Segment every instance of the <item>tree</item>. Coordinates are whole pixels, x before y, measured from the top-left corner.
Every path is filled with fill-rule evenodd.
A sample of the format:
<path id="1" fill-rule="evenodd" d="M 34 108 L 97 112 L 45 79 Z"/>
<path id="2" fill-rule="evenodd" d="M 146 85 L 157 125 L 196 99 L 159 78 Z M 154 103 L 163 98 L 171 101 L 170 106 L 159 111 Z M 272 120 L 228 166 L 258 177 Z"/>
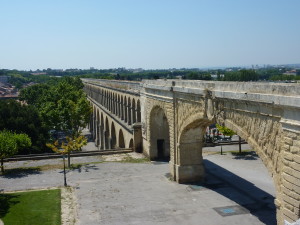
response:
<path id="1" fill-rule="evenodd" d="M 82 130 L 86 125 L 89 121 L 92 110 L 90 105 L 86 98 L 86 96 L 81 87 L 83 86 L 77 82 L 82 80 L 75 78 L 73 80 L 65 79 L 56 86 L 52 86 L 47 94 L 44 98 L 43 105 L 42 103 L 39 110 L 47 125 L 51 129 L 65 131 L 68 133 L 71 133 L 72 138 L 80 136 Z"/>
<path id="2" fill-rule="evenodd" d="M 4 131 L 0 131 L 0 150 L 1 170 L 2 174 L 4 171 L 4 165 L 3 167 L 4 162 L 4 158 L 6 158 L 15 155 L 19 149 L 26 148 L 31 146 L 31 141 L 27 134 L 20 134 L 12 133 L 11 131 L 3 130 Z"/>
<path id="3" fill-rule="evenodd" d="M 216 124 L 217 129 L 223 134 L 223 135 L 232 137 L 235 133 L 235 132 L 228 128 L 224 126 L 222 126 L 218 124 Z"/>
<path id="4" fill-rule="evenodd" d="M 27 104 L 38 106 L 43 102 L 43 97 L 50 87 L 48 84 L 38 84 L 27 87 L 21 90 L 20 93 L 19 97 L 21 101 L 26 101 Z"/>
<path id="5" fill-rule="evenodd" d="M 51 143 L 47 143 L 47 146 L 53 150 L 55 152 L 64 155 L 68 155 L 68 166 L 70 169 L 70 153 L 74 151 L 80 151 L 83 146 L 87 144 L 87 139 L 83 136 L 79 136 L 74 139 L 70 137 L 67 136 L 66 138 L 66 142 L 59 143 L 59 142 L 57 139 L 52 145 Z"/>
<path id="6" fill-rule="evenodd" d="M 45 101 L 40 107 L 40 112 L 46 123 L 48 127 L 54 130 L 58 131 L 62 131 L 70 136 L 67 138 L 68 144 L 64 144 L 61 148 L 66 147 L 65 151 L 69 150 L 68 157 L 68 166 L 70 166 L 70 152 L 75 150 L 73 147 L 78 147 L 79 144 L 85 145 L 88 142 L 81 140 L 81 134 L 82 130 L 87 124 L 89 122 L 92 109 L 89 103 L 86 98 L 86 94 L 82 91 L 83 84 L 79 78 L 64 78 L 59 84 L 55 86 L 51 86 L 49 93 L 44 97 Z M 52 145 L 56 146 L 59 142 L 58 140 Z M 72 146 L 71 143 L 75 143 L 77 146 Z M 49 143 L 47 146 L 53 149 Z"/>
<path id="7" fill-rule="evenodd" d="M 46 150 L 45 145 L 47 141 L 48 137 L 48 130 L 44 123 L 42 118 L 39 114 L 38 110 L 33 106 L 25 104 L 21 104 L 20 102 L 13 100 L 0 100 L 0 130 L 10 130 L 16 133 L 24 133 L 28 135 L 32 141 L 32 145 L 30 149 L 23 148 L 18 150 L 18 154 L 19 153 L 25 154 L 29 152 L 26 150 L 32 150 L 35 152 L 39 152 L 43 150 Z"/>

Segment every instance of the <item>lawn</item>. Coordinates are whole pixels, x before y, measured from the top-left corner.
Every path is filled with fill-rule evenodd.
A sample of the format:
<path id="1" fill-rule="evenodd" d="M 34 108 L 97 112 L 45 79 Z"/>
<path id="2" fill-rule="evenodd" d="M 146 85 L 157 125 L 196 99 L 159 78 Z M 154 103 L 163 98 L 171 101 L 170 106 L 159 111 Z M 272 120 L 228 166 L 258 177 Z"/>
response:
<path id="1" fill-rule="evenodd" d="M 0 217 L 3 221 L 5 225 L 61 225 L 61 193 L 60 189 L 55 189 L 53 190 L 31 191 L 27 192 L 5 193 L 0 193 Z"/>

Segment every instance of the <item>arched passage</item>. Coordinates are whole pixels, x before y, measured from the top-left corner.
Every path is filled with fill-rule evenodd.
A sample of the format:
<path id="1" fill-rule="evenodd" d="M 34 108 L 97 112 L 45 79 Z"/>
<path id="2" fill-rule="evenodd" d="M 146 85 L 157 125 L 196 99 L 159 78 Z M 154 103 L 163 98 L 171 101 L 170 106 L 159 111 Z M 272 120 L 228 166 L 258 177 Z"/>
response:
<path id="1" fill-rule="evenodd" d="M 115 126 L 113 122 L 112 121 L 111 128 L 111 148 L 114 149 L 116 148 L 116 135 Z"/>
<path id="2" fill-rule="evenodd" d="M 137 103 L 137 122 L 141 122 L 141 111 L 140 100 L 138 100 Z"/>
<path id="3" fill-rule="evenodd" d="M 100 129 L 100 135 L 101 133 L 100 137 L 101 141 L 100 142 L 100 149 L 104 149 L 105 147 L 105 137 L 104 130 L 105 132 L 104 127 L 104 123 L 103 114 L 101 111 L 101 122 L 100 120 L 101 124 Z"/>
<path id="4" fill-rule="evenodd" d="M 183 127 L 183 128 L 179 134 L 179 140 L 177 146 L 176 176 L 175 174 L 177 182 L 182 183 L 186 183 L 191 182 L 200 181 L 204 179 L 204 169 L 202 153 L 203 137 L 207 126 L 210 122 L 206 120 L 200 119 L 196 119 Z"/>
<path id="5" fill-rule="evenodd" d="M 131 104 L 131 100 L 132 99 L 128 98 L 128 103 L 127 101 L 128 109 L 127 107 L 128 113 L 128 121 L 127 119 L 128 125 L 130 125 L 132 124 L 132 111 Z"/>
<path id="6" fill-rule="evenodd" d="M 128 120 L 127 109 L 127 99 L 125 95 L 124 102 L 124 118 L 125 124 Z"/>
<path id="7" fill-rule="evenodd" d="M 109 134 L 110 136 L 110 131 L 109 126 L 108 119 L 106 116 L 105 125 L 105 149 L 110 149 L 110 138 Z"/>
<path id="8" fill-rule="evenodd" d="M 100 144 L 100 136 L 101 138 L 100 129 L 100 116 L 99 109 L 97 109 L 96 124 L 96 146 L 99 146 Z"/>
<path id="9" fill-rule="evenodd" d="M 168 160 L 170 156 L 170 143 L 169 128 L 169 124 L 166 116 L 163 109 L 159 107 L 154 107 L 156 108 L 153 108 L 150 114 L 150 148 L 149 155 L 151 159 L 166 160 Z"/>
<path id="10" fill-rule="evenodd" d="M 119 147 L 121 148 L 125 148 L 125 144 L 123 132 L 120 128 L 119 133 Z"/>
<path id="11" fill-rule="evenodd" d="M 133 148 L 133 139 L 130 139 L 129 146 L 129 148 Z"/>
<path id="12" fill-rule="evenodd" d="M 132 122 L 133 124 L 136 123 L 136 105 L 135 100 L 133 97 L 132 104 Z"/>

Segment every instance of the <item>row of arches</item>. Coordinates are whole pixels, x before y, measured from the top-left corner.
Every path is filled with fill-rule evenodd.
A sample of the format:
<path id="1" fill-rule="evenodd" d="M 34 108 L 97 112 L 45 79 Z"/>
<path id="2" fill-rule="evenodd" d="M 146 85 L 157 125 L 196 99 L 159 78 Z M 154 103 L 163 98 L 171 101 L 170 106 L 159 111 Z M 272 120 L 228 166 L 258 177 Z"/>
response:
<path id="1" fill-rule="evenodd" d="M 91 85 L 85 85 L 85 90 L 88 95 L 106 109 L 129 125 L 139 122 L 141 122 L 141 108 L 140 103 L 139 96 L 132 95 L 100 87 L 96 87 Z"/>
<path id="2" fill-rule="evenodd" d="M 123 128 L 118 125 L 103 112 L 99 109 L 94 106 L 93 109 L 93 117 L 91 120 L 90 129 L 95 140 L 96 145 L 100 150 L 109 149 L 132 148 L 133 148 L 133 138 L 128 138 L 126 132 Z"/>

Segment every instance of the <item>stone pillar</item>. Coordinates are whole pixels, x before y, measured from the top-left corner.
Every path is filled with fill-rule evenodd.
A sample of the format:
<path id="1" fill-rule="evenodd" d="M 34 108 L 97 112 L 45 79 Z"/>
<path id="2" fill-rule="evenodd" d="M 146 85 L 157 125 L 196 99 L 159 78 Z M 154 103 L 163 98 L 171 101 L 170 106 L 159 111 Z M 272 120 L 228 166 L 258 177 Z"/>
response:
<path id="1" fill-rule="evenodd" d="M 278 171 L 282 178 L 275 180 L 275 185 L 279 186 L 276 197 L 275 203 L 277 210 L 277 224 L 284 224 L 285 220 L 291 223 L 294 222 L 300 218 L 300 122 L 296 121 L 294 117 L 294 120 L 284 119 L 281 120 L 282 125 L 283 129 L 283 136 L 282 147 L 280 152 L 283 163 L 277 166 Z M 296 119 L 300 114 L 295 115 Z M 276 159 L 278 157 L 272 157 Z"/>
<path id="2" fill-rule="evenodd" d="M 108 139 L 108 149 L 112 149 L 112 138 L 110 136 Z"/>
<path id="3" fill-rule="evenodd" d="M 133 126 L 134 131 L 133 134 L 133 151 L 136 152 L 142 152 L 142 127 L 141 123 L 135 123 Z"/>

